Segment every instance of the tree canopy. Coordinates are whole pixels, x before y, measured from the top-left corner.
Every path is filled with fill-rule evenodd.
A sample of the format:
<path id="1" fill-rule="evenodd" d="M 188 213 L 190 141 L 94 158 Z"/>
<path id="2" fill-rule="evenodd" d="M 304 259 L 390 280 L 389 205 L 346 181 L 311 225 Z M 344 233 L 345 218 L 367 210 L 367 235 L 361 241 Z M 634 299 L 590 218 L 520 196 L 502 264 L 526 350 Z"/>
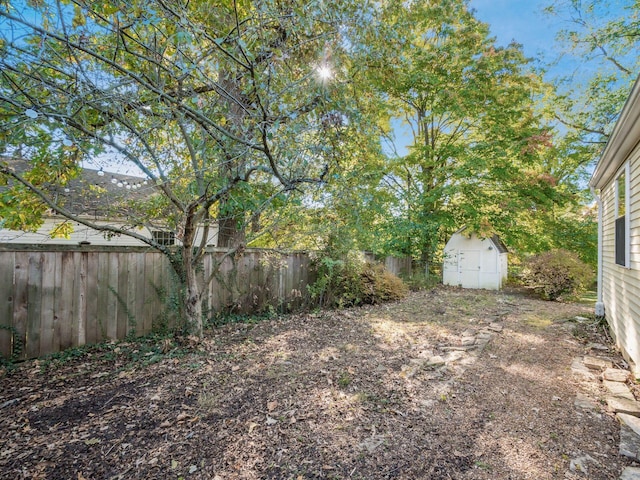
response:
<path id="1" fill-rule="evenodd" d="M 595 232 L 593 217 L 586 209 L 584 174 L 621 103 L 638 60 L 625 52 L 637 43 L 637 2 L 627 1 L 630 17 L 599 22 L 602 3 L 559 0 L 548 9 L 550 14 L 569 15 L 577 28 L 564 31 L 560 39 L 576 55 L 608 65 L 610 70 L 596 68 L 583 88 L 569 89 L 566 78 L 547 85 L 518 44 L 498 45 L 464 0 L 395 2 L 296 0 L 226 0 L 218 2 L 32 0 L 21 2 L 0 1 L 0 139 L 5 160 L 0 165 L 0 217 L 3 227 L 33 230 L 50 211 L 109 234 L 129 235 L 166 254 L 183 285 L 183 310 L 196 334 L 202 330 L 200 299 L 206 280 L 195 274 L 211 236 L 232 255 L 247 245 L 318 249 L 328 245 L 410 256 L 433 267 L 444 239 L 463 225 L 483 235 L 499 234 L 518 252 L 535 252 L 554 247 L 574 248 L 589 260 Z M 86 166 L 137 172 L 148 180 L 137 196 L 109 198 L 112 192 L 89 185 L 80 195 L 101 195 L 120 222 L 96 222 L 75 212 L 60 193 Z M 180 246 L 171 249 L 148 233 L 152 227 L 173 232 Z"/>

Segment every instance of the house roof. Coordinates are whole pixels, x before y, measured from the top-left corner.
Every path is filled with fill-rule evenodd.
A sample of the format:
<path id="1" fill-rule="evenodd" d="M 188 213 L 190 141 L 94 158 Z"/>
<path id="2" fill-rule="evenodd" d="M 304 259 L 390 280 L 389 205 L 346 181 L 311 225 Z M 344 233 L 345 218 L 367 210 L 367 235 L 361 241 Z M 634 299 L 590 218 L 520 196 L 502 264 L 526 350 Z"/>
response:
<path id="1" fill-rule="evenodd" d="M 96 217 L 113 217 L 126 214 L 127 204 L 147 198 L 154 192 L 148 180 L 142 177 L 117 173 L 103 172 L 94 169 L 82 168 L 79 176 L 69 181 L 67 185 L 63 186 L 53 183 L 43 185 L 42 188 L 47 191 L 58 204 L 62 205 L 76 215 L 88 215 Z M 6 163 L 19 173 L 24 173 L 30 170 L 30 165 L 27 159 L 3 157 L 0 160 Z"/>
<path id="2" fill-rule="evenodd" d="M 592 176 L 590 182 L 590 186 L 597 188 L 602 188 L 608 184 L 636 146 L 640 143 L 640 77 L 638 77 L 635 82 L 630 94 L 626 101 Z"/>

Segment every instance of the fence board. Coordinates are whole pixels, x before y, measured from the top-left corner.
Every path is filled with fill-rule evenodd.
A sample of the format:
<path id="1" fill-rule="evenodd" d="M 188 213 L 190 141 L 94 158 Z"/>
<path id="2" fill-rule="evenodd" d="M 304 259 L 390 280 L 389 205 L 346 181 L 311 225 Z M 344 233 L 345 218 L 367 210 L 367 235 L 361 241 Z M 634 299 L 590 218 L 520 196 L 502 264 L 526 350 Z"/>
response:
<path id="1" fill-rule="evenodd" d="M 74 342 L 77 341 L 77 327 L 75 323 L 77 305 L 76 296 L 76 265 L 73 251 L 64 252 L 62 263 L 62 267 L 63 271 L 62 275 L 65 283 L 62 292 L 61 304 L 62 308 L 60 326 L 61 348 L 65 349 L 74 346 Z"/>
<path id="2" fill-rule="evenodd" d="M 53 263 L 55 263 L 54 272 L 54 277 L 53 298 L 54 302 L 53 323 L 53 332 L 51 349 L 51 353 L 53 353 L 61 350 L 61 322 L 67 319 L 61 315 L 61 308 L 63 284 L 62 254 L 55 252 L 50 252 L 53 256 Z"/>
<path id="3" fill-rule="evenodd" d="M 43 254 L 39 252 L 35 255 L 30 256 L 29 261 L 27 303 L 28 301 L 27 314 L 26 337 L 25 349 L 27 358 L 37 357 L 40 352 L 41 320 L 42 300 L 42 280 Z"/>
<path id="4" fill-rule="evenodd" d="M 135 304 L 133 305 L 135 324 L 135 329 L 138 335 L 144 335 L 150 332 L 144 330 L 144 319 L 145 285 L 145 254 L 141 253 L 136 253 L 132 255 L 135 256 L 136 276 L 133 282 L 130 282 L 135 285 Z"/>
<path id="5" fill-rule="evenodd" d="M 77 307 L 75 324 L 77 325 L 77 333 L 78 337 L 77 342 L 78 345 L 86 345 L 87 317 L 87 252 L 76 252 L 74 256 L 74 261 L 76 262 L 77 288 L 76 299 L 78 303 Z"/>
<path id="6" fill-rule="evenodd" d="M 86 252 L 86 288 L 85 292 L 86 314 L 86 343 L 91 344 L 96 343 L 100 341 L 101 337 L 98 324 L 98 284 L 98 276 L 99 260 L 97 252 Z"/>
<path id="7" fill-rule="evenodd" d="M 49 252 L 43 254 L 42 279 L 42 290 L 40 294 L 41 298 L 41 312 L 40 316 L 41 320 L 41 327 L 39 350 L 38 355 L 43 355 L 55 352 L 54 346 L 54 326 L 55 284 L 55 279 L 56 255 Z M 29 308 L 34 308 L 32 303 Z"/>
<path id="8" fill-rule="evenodd" d="M 115 293 L 117 291 L 119 282 L 119 254 L 115 252 L 108 253 L 109 263 L 109 272 L 107 282 L 108 300 L 107 337 L 112 340 L 118 339 L 118 323 L 117 321 L 119 307 L 117 297 Z"/>
<path id="9" fill-rule="evenodd" d="M 176 325 L 177 282 L 166 257 L 160 253 L 141 248 L 103 247 L 21 246 L 0 246 L 0 325 L 6 325 L 8 329 L 0 329 L 0 353 L 7 357 L 11 355 L 12 345 L 16 343 L 10 330 L 16 328 L 17 342 L 25 347 L 19 358 L 32 357 L 87 343 L 94 343 L 106 338 L 122 339 L 131 331 L 130 317 L 135 318 L 137 334 L 146 334 L 158 327 L 160 320 L 166 320 L 169 325 Z M 203 310 L 210 316 L 226 308 L 244 314 L 265 309 L 268 305 L 296 304 L 298 300 L 292 290 L 306 291 L 308 275 L 308 256 L 299 254 L 285 255 L 275 252 L 248 250 L 233 257 L 227 257 L 219 268 L 219 276 L 203 290 Z M 206 252 L 201 278 L 208 276 L 225 254 L 223 250 L 211 249 Z"/>
<path id="10" fill-rule="evenodd" d="M 26 353 L 27 329 L 28 305 L 28 284 L 29 262 L 29 253 L 25 252 L 16 252 L 15 256 L 14 271 L 14 285 L 13 322 L 16 338 L 13 340 L 20 343 L 20 354 L 18 358 L 23 359 L 27 358 Z"/>
<path id="11" fill-rule="evenodd" d="M 144 269 L 143 290 L 144 292 L 142 312 L 142 330 L 146 333 L 152 332 L 153 328 L 153 323 L 154 305 L 157 301 L 157 296 L 153 287 L 155 263 L 155 255 L 147 254 L 144 257 Z"/>
<path id="12" fill-rule="evenodd" d="M 14 252 L 0 252 L 0 328 L 0 346 L 0 354 L 6 358 L 11 358 L 13 347 L 13 330 L 14 326 L 13 315 L 14 291 L 14 267 L 15 256 Z"/>
<path id="13" fill-rule="evenodd" d="M 96 316 L 96 335 L 97 341 L 102 341 L 108 339 L 107 330 L 107 326 L 109 323 L 109 313 L 108 309 L 110 293 L 108 289 L 109 279 L 109 258 L 110 254 L 106 253 L 96 253 L 97 259 L 96 298 L 97 309 Z"/>

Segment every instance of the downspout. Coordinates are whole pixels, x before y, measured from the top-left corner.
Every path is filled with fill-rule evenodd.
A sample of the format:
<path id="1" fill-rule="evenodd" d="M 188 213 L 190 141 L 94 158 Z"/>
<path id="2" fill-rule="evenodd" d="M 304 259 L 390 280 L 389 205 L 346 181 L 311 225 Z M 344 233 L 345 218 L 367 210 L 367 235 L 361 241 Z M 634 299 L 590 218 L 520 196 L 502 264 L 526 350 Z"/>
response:
<path id="1" fill-rule="evenodd" d="M 598 209 L 598 233 L 597 252 L 598 256 L 597 263 L 597 298 L 595 306 L 595 313 L 596 317 L 605 317 L 605 307 L 603 301 L 602 287 L 603 275 L 602 243 L 603 231 L 602 221 L 603 209 L 601 198 L 597 195 L 593 186 L 591 186 L 590 190 L 597 203 Z"/>

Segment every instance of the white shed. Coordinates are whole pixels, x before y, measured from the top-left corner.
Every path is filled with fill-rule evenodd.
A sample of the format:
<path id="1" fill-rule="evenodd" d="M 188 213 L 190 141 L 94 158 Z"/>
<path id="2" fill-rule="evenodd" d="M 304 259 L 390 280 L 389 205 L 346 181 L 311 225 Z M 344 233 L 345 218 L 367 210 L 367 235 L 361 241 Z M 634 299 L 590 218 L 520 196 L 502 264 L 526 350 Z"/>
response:
<path id="1" fill-rule="evenodd" d="M 443 266 L 443 284 L 457 286 L 464 288 L 499 290 L 507 277 L 508 259 L 508 249 L 496 234 L 488 238 L 481 238 L 476 234 L 463 228 L 454 233 L 445 246 Z"/>

